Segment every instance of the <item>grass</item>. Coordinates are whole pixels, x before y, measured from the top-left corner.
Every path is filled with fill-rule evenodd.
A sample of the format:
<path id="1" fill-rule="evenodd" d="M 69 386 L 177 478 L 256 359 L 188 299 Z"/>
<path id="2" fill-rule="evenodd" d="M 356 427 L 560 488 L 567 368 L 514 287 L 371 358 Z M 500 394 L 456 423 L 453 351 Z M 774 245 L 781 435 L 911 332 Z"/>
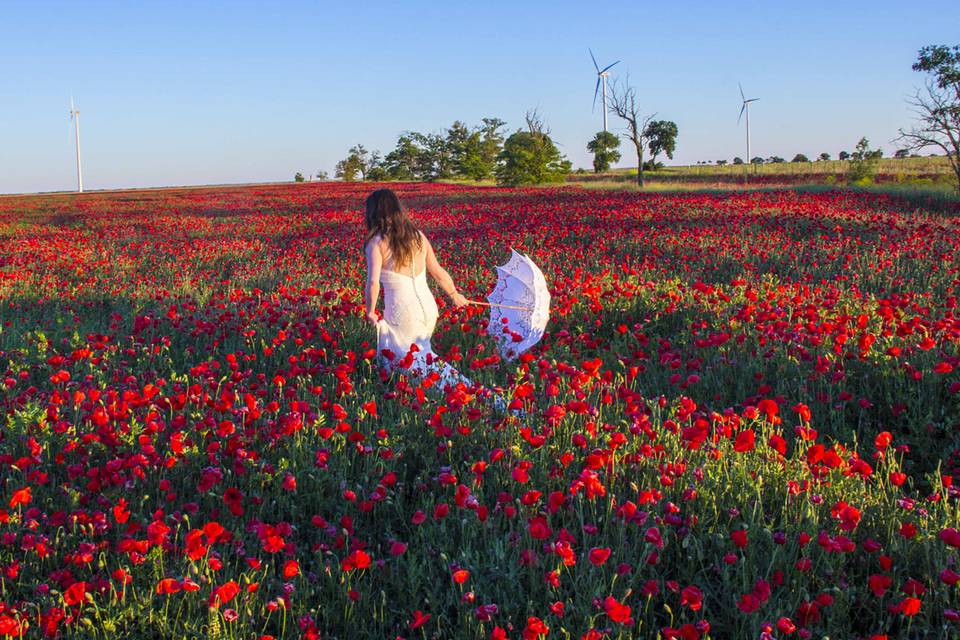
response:
<path id="1" fill-rule="evenodd" d="M 770 163 L 749 165 L 751 175 L 822 175 L 846 173 L 850 164 L 849 160 L 832 160 L 825 161 Z M 951 176 L 952 172 L 946 156 L 907 158 L 882 158 L 878 164 L 878 173 L 888 175 L 938 175 Z M 707 164 L 703 165 L 668 166 L 653 172 L 648 175 L 713 176 L 731 176 L 738 177 L 744 174 L 747 165 L 726 165 Z M 635 168 L 613 169 L 601 175 L 625 176 L 636 176 Z"/>

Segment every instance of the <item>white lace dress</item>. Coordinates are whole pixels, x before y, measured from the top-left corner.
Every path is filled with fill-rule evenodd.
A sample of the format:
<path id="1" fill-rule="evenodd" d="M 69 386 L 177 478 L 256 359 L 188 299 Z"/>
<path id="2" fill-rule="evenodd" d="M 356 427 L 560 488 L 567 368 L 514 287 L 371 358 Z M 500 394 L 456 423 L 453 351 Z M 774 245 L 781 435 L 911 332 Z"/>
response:
<path id="1" fill-rule="evenodd" d="M 470 387 L 471 381 L 463 376 L 452 366 L 440 360 L 432 350 L 431 339 L 439 314 L 437 303 L 428 285 L 425 265 L 421 264 L 419 274 L 409 275 L 382 268 L 380 279 L 384 296 L 384 316 L 377 324 L 377 337 L 378 353 L 384 366 L 391 370 L 396 369 L 421 378 L 435 371 L 440 377 L 440 384 L 454 384 L 462 382 Z"/>

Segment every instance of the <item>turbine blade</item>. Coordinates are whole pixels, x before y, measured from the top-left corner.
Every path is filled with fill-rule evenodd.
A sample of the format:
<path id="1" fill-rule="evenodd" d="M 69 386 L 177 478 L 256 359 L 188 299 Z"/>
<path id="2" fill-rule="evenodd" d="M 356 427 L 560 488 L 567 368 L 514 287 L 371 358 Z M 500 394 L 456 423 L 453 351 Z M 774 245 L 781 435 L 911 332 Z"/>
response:
<path id="1" fill-rule="evenodd" d="M 593 111 L 595 111 L 595 106 L 598 93 L 599 93 L 601 80 L 599 76 L 598 75 L 597 84 L 596 82 L 595 92 L 593 100 Z M 606 108 L 605 105 L 604 108 Z"/>
<path id="2" fill-rule="evenodd" d="M 746 104 L 747 104 L 745 101 L 741 109 L 740 115 L 739 115 L 737 123 L 739 124 L 745 111 L 747 107 Z"/>
<path id="3" fill-rule="evenodd" d="M 596 69 L 599 74 L 600 70 L 595 58 L 593 54 L 591 49 L 588 48 L 591 58 Z"/>
<path id="4" fill-rule="evenodd" d="M 620 62 L 619 60 L 611 64 L 604 68 L 601 72 L 604 72 L 608 70 L 612 67 Z"/>
<path id="5" fill-rule="evenodd" d="M 746 100 L 745 95 L 742 88 L 742 84 L 738 82 L 738 86 L 743 100 Z"/>

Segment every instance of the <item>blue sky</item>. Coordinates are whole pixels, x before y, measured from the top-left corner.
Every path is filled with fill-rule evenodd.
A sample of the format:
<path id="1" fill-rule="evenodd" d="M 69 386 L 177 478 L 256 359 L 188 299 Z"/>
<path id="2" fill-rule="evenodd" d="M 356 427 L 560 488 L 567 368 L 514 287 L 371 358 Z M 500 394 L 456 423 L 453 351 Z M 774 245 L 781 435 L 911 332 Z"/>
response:
<path id="1" fill-rule="evenodd" d="M 75 188 L 72 140 L 67 113 L 71 93 L 80 108 L 85 187 L 89 189 L 291 179 L 294 172 L 329 171 L 357 141 L 387 153 L 402 130 L 440 131 L 456 119 L 477 124 L 484 115 L 501 117 L 512 131 L 522 125 L 525 110 L 537 106 L 573 166 L 591 166 L 585 144 L 602 125 L 601 111 L 590 111 L 595 78 L 587 49 L 591 46 L 601 63 L 623 60 L 613 71 L 635 84 L 646 110 L 677 122 L 680 132 L 675 162 L 685 164 L 744 155 L 744 131 L 737 124 L 740 80 L 749 94 L 760 98 L 751 111 L 754 156 L 837 153 L 865 135 L 891 152 L 897 129 L 911 122 L 903 97 L 923 81 L 910 67 L 921 45 L 959 43 L 960 2 L 932 0 L 914 3 L 873 0 L 869 2 L 636 2 L 599 5 L 586 2 L 263 2 L 88 2 L 6 3 L 0 39 L 0 194 Z"/>

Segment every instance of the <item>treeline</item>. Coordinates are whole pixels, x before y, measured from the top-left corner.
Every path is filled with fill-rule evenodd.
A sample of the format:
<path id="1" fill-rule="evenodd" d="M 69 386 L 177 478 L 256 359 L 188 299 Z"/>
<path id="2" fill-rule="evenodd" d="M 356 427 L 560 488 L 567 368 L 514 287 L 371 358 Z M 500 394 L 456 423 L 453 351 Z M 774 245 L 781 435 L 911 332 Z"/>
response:
<path id="1" fill-rule="evenodd" d="M 571 169 L 571 163 L 559 152 L 540 116 L 534 111 L 526 115 L 526 129 L 518 129 L 506 138 L 503 132 L 506 122 L 498 118 L 483 118 L 480 124 L 471 127 L 459 120 L 441 133 L 405 132 L 399 136 L 395 148 L 385 155 L 377 151 L 369 151 L 361 144 L 351 147 L 347 156 L 336 165 L 335 176 L 345 181 L 365 180 L 370 181 L 433 181 L 445 179 L 458 179 L 478 181 L 495 180 L 500 184 L 513 186 L 517 185 L 562 182 Z"/>

